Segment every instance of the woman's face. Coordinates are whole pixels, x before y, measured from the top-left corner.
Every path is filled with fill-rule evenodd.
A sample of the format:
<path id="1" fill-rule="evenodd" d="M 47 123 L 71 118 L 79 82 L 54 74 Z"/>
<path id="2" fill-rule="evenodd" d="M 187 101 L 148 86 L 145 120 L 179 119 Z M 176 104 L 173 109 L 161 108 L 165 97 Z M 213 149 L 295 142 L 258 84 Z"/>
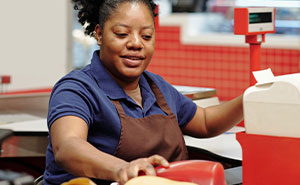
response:
<path id="1" fill-rule="evenodd" d="M 99 43 L 100 47 L 100 59 L 115 79 L 124 83 L 137 81 L 142 72 L 146 69 L 149 64 L 153 54 L 155 45 L 155 31 L 153 18 L 149 9 L 144 3 L 136 3 L 124 2 L 112 13 L 109 19 L 105 22 L 103 30 L 100 34 L 101 40 Z"/>

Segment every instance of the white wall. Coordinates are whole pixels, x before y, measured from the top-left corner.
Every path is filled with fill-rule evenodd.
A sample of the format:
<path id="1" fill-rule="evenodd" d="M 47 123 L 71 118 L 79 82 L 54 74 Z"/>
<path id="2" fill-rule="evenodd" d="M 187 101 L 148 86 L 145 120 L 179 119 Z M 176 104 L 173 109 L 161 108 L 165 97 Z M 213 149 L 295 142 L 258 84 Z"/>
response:
<path id="1" fill-rule="evenodd" d="M 70 0 L 1 0 L 0 9 L 0 75 L 10 75 L 12 78 L 11 84 L 7 87 L 7 91 L 23 90 L 52 87 L 56 81 L 70 70 L 71 63 L 71 48 L 72 8 Z"/>

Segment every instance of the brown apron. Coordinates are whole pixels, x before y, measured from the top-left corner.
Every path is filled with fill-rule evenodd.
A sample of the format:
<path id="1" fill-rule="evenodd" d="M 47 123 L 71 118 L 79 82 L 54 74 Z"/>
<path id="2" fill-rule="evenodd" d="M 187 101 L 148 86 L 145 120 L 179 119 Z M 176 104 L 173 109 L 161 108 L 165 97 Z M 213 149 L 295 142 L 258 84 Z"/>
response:
<path id="1" fill-rule="evenodd" d="M 146 157 L 156 154 L 160 155 L 164 157 L 169 161 L 175 161 L 184 160 L 188 159 L 188 155 L 183 136 L 178 124 L 176 117 L 171 110 L 168 105 L 159 89 L 155 83 L 147 76 L 146 77 L 157 100 L 157 103 L 159 106 L 167 115 L 151 115 L 144 118 L 133 118 L 126 115 L 119 101 L 113 100 L 112 101 L 116 108 L 118 112 L 120 118 L 121 124 L 121 132 L 119 144 L 115 152 L 115 156 L 127 161 L 131 161 L 139 158 Z"/>

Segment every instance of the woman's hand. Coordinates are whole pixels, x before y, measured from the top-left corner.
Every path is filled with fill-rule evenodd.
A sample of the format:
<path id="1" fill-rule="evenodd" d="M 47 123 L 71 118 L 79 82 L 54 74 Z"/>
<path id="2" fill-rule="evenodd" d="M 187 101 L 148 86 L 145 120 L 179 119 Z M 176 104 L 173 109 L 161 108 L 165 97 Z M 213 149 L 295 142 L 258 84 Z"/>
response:
<path id="1" fill-rule="evenodd" d="M 129 180 L 133 178 L 138 176 L 141 172 L 146 175 L 149 175 L 156 176 L 156 173 L 153 165 L 161 165 L 165 167 L 169 167 L 169 164 L 167 160 L 161 156 L 157 155 L 153 155 L 153 156 L 147 158 L 143 158 L 137 159 L 120 168 L 117 174 L 118 183 L 122 185 L 126 183 Z"/>

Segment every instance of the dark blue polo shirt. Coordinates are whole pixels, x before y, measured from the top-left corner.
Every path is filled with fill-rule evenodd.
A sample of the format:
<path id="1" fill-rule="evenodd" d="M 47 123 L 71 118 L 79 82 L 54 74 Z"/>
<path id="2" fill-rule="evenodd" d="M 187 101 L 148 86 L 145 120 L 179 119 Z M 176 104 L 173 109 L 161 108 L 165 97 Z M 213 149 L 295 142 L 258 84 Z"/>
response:
<path id="1" fill-rule="evenodd" d="M 87 140 L 95 147 L 102 151 L 113 155 L 119 143 L 121 128 L 120 120 L 116 109 L 111 100 L 119 100 L 126 114 L 134 118 L 141 118 L 155 114 L 165 114 L 156 103 L 156 99 L 143 73 L 139 82 L 141 90 L 143 105 L 143 110 L 138 106 L 124 91 L 114 80 L 109 74 L 101 63 L 98 55 L 99 51 L 95 51 L 91 63 L 81 70 L 75 70 L 68 74 L 56 83 L 50 96 L 48 116 L 48 127 L 50 128 L 52 123 L 57 119 L 63 116 L 72 115 L 82 118 L 87 124 L 89 129 Z M 181 94 L 161 77 L 145 70 L 148 75 L 156 84 L 159 88 L 169 106 L 176 116 L 180 127 L 184 127 L 193 117 L 196 111 L 196 106 L 192 101 Z M 46 169 L 44 173 L 44 184 L 60 184 L 74 177 L 55 164 L 50 135 L 49 137 L 49 144 L 47 149 L 46 160 Z"/>

